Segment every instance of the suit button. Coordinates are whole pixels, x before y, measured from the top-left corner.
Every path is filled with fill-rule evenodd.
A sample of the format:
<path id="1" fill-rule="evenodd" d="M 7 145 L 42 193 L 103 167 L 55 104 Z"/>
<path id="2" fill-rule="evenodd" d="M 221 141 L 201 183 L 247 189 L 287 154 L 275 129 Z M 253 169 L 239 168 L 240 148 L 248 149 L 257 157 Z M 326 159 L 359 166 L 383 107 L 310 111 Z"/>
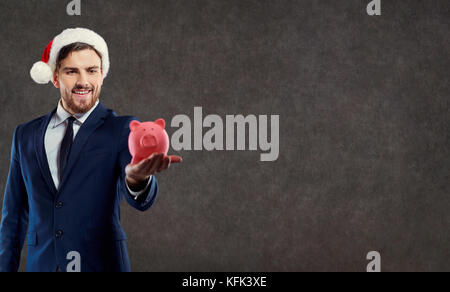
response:
<path id="1" fill-rule="evenodd" d="M 57 202 L 56 204 L 56 208 L 58 208 L 58 209 L 63 207 L 63 202 L 59 201 L 61 202 Z"/>
<path id="2" fill-rule="evenodd" d="M 60 238 L 63 234 L 63 231 L 61 230 L 57 230 L 55 234 L 56 238 Z"/>

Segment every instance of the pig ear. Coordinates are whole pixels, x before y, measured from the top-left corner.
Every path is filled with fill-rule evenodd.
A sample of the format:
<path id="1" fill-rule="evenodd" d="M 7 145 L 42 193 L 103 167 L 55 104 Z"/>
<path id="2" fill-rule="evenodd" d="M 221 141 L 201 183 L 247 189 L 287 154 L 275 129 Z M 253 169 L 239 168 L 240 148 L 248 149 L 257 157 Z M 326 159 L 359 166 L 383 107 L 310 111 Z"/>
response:
<path id="1" fill-rule="evenodd" d="M 165 120 L 163 119 L 158 119 L 154 122 L 159 125 L 164 129 L 165 127 Z"/>
<path id="2" fill-rule="evenodd" d="M 129 127 L 130 125 L 130 130 L 133 131 L 137 129 L 137 128 L 140 124 L 141 123 L 135 120 L 134 120 L 130 122 Z"/>

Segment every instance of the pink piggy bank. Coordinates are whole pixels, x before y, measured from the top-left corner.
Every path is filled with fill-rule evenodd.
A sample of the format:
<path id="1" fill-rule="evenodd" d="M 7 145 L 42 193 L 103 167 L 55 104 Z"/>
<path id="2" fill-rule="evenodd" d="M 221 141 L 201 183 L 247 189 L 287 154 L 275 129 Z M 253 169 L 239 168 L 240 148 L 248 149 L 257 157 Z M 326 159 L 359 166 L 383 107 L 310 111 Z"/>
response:
<path id="1" fill-rule="evenodd" d="M 165 121 L 162 119 L 158 119 L 154 122 L 143 122 L 143 123 L 133 120 L 130 124 L 130 130 L 131 130 L 128 141 L 130 154 L 132 155 L 132 159 L 131 164 L 133 165 L 138 163 L 144 159 L 147 158 L 154 153 L 162 153 L 167 154 L 169 147 L 169 138 L 167 133 L 165 130 Z"/>

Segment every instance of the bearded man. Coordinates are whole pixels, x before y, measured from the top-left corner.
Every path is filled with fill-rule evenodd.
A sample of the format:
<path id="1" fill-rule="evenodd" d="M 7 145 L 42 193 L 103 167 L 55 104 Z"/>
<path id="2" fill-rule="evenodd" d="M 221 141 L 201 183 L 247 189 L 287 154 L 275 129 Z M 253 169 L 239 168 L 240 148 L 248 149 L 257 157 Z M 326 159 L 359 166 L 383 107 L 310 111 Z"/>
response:
<path id="1" fill-rule="evenodd" d="M 18 271 L 22 247 L 27 235 L 26 271 L 131 271 L 126 244 L 126 236 L 120 224 L 120 204 L 123 197 L 134 208 L 144 211 L 152 206 L 158 193 L 158 185 L 155 174 L 168 169 L 173 162 L 181 162 L 181 157 L 157 153 L 134 165 L 130 165 L 131 157 L 128 147 L 129 125 L 135 116 L 118 116 L 99 101 L 103 80 L 107 76 L 110 66 L 107 44 L 101 36 L 90 30 L 82 28 L 65 30 L 51 41 L 44 51 L 41 61 L 36 63 L 29 73 L 35 82 L 45 84 L 51 81 L 61 94 L 57 107 L 48 114 L 16 127 L 13 137 L 10 167 L 4 195 L 0 233 L 0 271 Z"/>

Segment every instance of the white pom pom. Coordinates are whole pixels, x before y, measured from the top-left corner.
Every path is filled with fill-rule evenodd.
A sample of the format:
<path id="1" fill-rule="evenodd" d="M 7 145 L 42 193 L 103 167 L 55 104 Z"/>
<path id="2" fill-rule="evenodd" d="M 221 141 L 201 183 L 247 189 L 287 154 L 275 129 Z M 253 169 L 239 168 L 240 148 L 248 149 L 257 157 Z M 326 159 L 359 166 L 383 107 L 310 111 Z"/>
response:
<path id="1" fill-rule="evenodd" d="M 41 61 L 35 63 L 30 71 L 31 78 L 37 83 L 42 84 L 46 84 L 51 81 L 53 74 L 51 67 L 47 64 Z"/>

